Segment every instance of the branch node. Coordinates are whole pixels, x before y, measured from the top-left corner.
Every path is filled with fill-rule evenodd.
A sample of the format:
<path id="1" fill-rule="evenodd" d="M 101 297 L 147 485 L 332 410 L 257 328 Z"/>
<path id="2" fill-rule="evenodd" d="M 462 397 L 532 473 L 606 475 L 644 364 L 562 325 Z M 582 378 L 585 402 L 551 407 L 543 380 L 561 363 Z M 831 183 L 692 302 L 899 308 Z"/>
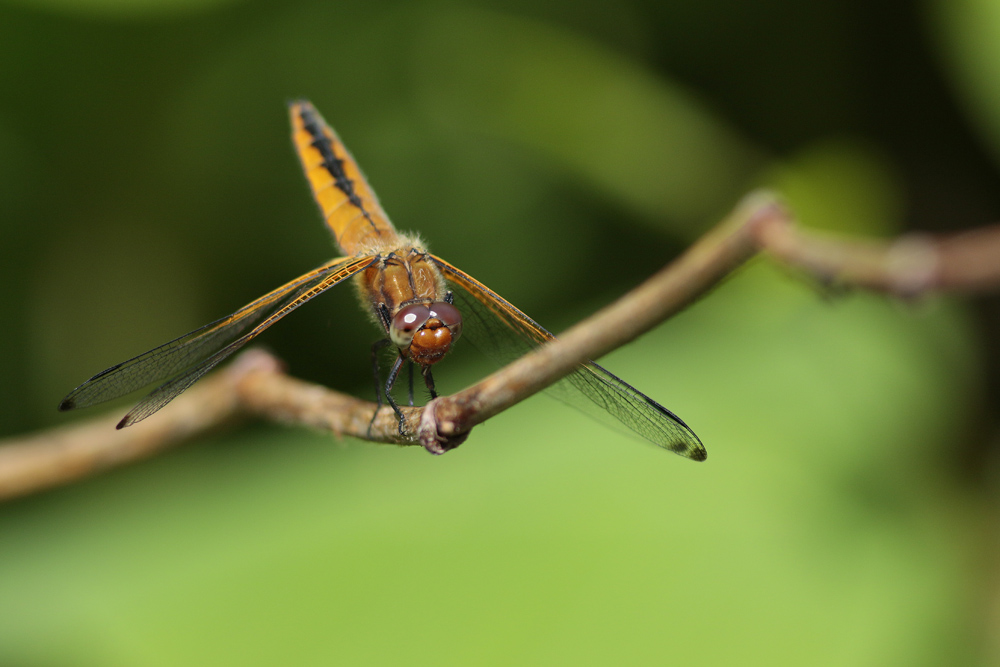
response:
<path id="1" fill-rule="evenodd" d="M 885 259 L 885 266 L 889 290 L 898 296 L 905 298 L 913 297 L 935 287 L 940 266 L 940 258 L 937 245 L 929 235 L 921 234 L 910 234 L 901 237 L 889 245 Z"/>
<path id="2" fill-rule="evenodd" d="M 418 431 L 418 437 L 420 442 L 429 453 L 436 455 L 441 455 L 461 445 L 467 438 L 472 429 L 460 433 L 456 433 L 457 423 L 451 420 L 438 421 L 437 409 L 443 400 L 439 398 L 433 400 L 424 407 Z"/>

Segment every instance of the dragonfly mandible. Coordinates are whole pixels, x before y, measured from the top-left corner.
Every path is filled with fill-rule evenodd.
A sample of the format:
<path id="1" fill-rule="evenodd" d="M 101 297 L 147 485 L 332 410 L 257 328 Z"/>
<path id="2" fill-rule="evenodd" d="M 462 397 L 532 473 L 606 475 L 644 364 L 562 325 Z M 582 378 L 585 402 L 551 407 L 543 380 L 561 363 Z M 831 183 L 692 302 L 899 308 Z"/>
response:
<path id="1" fill-rule="evenodd" d="M 437 397 L 431 369 L 463 334 L 502 366 L 554 337 L 543 327 L 467 273 L 427 251 L 418 236 L 396 232 L 350 152 L 310 102 L 302 100 L 289 103 L 293 143 L 318 206 L 343 255 L 287 283 L 229 315 L 95 375 L 68 394 L 58 408 L 65 411 L 111 400 L 156 383 L 161 383 L 126 414 L 116 428 L 128 427 L 154 414 L 216 366 L 290 312 L 336 285 L 352 279 L 362 300 L 385 335 L 373 345 L 372 352 L 379 408 L 383 398 L 396 413 L 402 433 L 403 417 L 391 391 L 403 365 L 418 366 L 431 397 Z M 556 397 L 630 431 L 659 446 L 694 460 L 705 460 L 707 451 L 692 430 L 675 414 L 594 362 L 586 362 L 550 389 Z M 377 350 L 392 345 L 399 352 L 384 385 L 380 387 Z"/>

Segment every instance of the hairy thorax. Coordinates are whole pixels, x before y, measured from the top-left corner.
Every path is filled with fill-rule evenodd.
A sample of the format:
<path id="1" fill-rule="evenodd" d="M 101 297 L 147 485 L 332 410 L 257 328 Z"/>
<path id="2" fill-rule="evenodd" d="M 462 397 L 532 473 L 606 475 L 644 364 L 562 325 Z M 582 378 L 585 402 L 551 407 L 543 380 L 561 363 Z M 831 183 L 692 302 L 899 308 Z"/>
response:
<path id="1" fill-rule="evenodd" d="M 419 238 L 415 236 L 397 235 L 388 244 L 377 238 L 363 248 L 361 254 L 375 255 L 375 261 L 367 268 L 358 274 L 355 280 L 361 301 L 378 322 L 378 313 L 383 304 L 391 317 L 402 308 L 413 303 L 429 303 L 442 301 L 446 293 L 446 286 L 440 271 L 424 250 Z"/>

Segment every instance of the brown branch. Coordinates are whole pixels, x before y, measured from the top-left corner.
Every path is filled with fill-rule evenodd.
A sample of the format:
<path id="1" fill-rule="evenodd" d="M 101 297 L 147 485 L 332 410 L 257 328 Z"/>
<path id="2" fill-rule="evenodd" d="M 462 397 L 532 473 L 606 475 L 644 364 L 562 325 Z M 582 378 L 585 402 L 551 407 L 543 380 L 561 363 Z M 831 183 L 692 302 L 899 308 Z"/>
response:
<path id="1" fill-rule="evenodd" d="M 764 223 L 757 231 L 759 245 L 780 262 L 803 270 L 821 280 L 880 291 L 909 298 L 930 291 L 957 291 L 970 292 L 996 289 L 1000 284 L 1000 226 L 990 226 L 945 236 L 914 233 L 884 241 L 845 238 L 797 229 L 790 220 L 774 218 Z"/>
<path id="2" fill-rule="evenodd" d="M 436 399 L 424 408 L 403 408 L 405 424 L 401 435 L 393 410 L 384 406 L 372 423 L 376 405 L 287 376 L 276 358 L 255 349 L 244 353 L 228 368 L 211 375 L 143 424 L 119 431 L 114 429 L 118 414 L 0 443 L 0 499 L 11 498 L 72 481 L 155 453 L 224 424 L 252 416 L 385 443 L 404 445 L 422 444 L 432 453 L 442 453 L 462 443 L 471 428 L 557 381 L 586 359 L 596 358 L 632 340 L 703 295 L 762 248 L 781 263 L 800 268 L 818 278 L 908 296 L 931 290 L 980 290 L 1000 286 L 1000 227 L 990 227 L 941 238 L 913 235 L 885 242 L 838 239 L 797 229 L 774 197 L 767 193 L 755 193 L 744 200 L 726 220 L 703 237 L 683 255 L 626 296 L 564 333 L 561 337 L 453 396 Z"/>
<path id="3" fill-rule="evenodd" d="M 162 450 L 234 419 L 239 414 L 239 400 L 233 385 L 247 369 L 245 364 L 237 363 L 207 378 L 180 401 L 176 401 L 163 411 L 164 418 L 149 421 L 143 428 L 115 429 L 121 415 L 109 415 L 0 443 L 0 499 L 15 497 L 70 482 L 128 462 L 147 457 Z"/>
<path id="4" fill-rule="evenodd" d="M 390 407 L 382 406 L 373 422 L 372 417 L 378 407 L 376 403 L 363 400 L 288 376 L 280 369 L 280 362 L 261 350 L 250 350 L 244 355 L 266 356 L 270 361 L 268 366 L 247 374 L 235 386 L 240 403 L 247 413 L 268 420 L 291 425 L 300 425 L 341 436 L 349 436 L 377 443 L 403 445 L 419 445 L 414 436 L 423 408 L 400 407 L 404 420 L 403 433 L 400 433 L 398 420 Z"/>
<path id="5" fill-rule="evenodd" d="M 910 234 L 888 242 L 837 238 L 799 229 L 774 196 L 761 191 L 746 198 L 726 220 L 703 237 L 682 256 L 621 299 L 560 335 L 558 339 L 509 365 L 464 391 L 430 402 L 423 414 L 419 435 L 426 449 L 438 454 L 450 448 L 449 440 L 559 380 L 584 360 L 595 359 L 641 335 L 711 289 L 719 281 L 761 249 L 778 261 L 801 269 L 821 280 L 911 297 L 933 290 L 978 291 L 1000 286 L 1000 225 L 937 238 L 924 234 Z"/>
<path id="6" fill-rule="evenodd" d="M 760 222 L 784 216 L 772 196 L 760 194 L 748 197 L 729 218 L 676 261 L 619 302 L 567 332 L 564 339 L 544 347 L 455 396 L 436 401 L 423 408 L 402 408 L 405 421 L 402 435 L 392 409 L 384 406 L 372 422 L 377 405 L 287 376 L 277 359 L 257 349 L 246 352 L 227 368 L 208 377 L 141 425 L 116 431 L 117 414 L 0 443 L 0 499 L 11 498 L 79 479 L 153 454 L 223 424 L 251 415 L 283 423 L 303 425 L 339 435 L 348 435 L 376 442 L 405 445 L 423 444 L 431 453 L 443 453 L 464 441 L 472 427 L 558 380 L 585 359 L 596 357 L 633 339 L 705 292 L 756 251 L 753 230 Z"/>
<path id="7" fill-rule="evenodd" d="M 393 444 L 417 444 L 413 437 L 399 435 L 397 419 L 390 408 L 383 409 L 369 431 L 369 424 L 377 404 L 351 397 L 285 375 L 280 360 L 263 350 L 251 349 L 237 357 L 228 367 L 209 376 L 142 424 L 119 430 L 115 427 L 121 416 L 116 413 L 23 437 L 0 441 L 0 500 L 12 498 L 91 476 L 105 470 L 147 457 L 225 425 L 253 416 L 284 423 L 304 425 L 328 432 Z M 401 408 L 412 432 L 419 419 L 420 408 Z"/>

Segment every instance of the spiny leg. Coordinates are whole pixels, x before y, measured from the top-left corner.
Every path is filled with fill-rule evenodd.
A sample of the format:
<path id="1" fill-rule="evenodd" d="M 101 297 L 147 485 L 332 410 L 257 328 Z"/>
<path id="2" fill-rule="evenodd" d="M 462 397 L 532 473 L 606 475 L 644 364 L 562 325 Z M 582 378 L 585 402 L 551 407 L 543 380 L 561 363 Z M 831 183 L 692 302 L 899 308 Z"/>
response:
<path id="1" fill-rule="evenodd" d="M 383 339 L 375 342 L 371 347 L 372 368 L 377 406 L 374 412 L 367 431 L 367 436 L 371 438 L 371 430 L 379 411 L 383 404 L 382 397 L 382 389 L 380 381 L 379 356 L 380 350 L 390 344 L 390 339 Z"/>
<path id="2" fill-rule="evenodd" d="M 387 305 L 384 303 L 379 303 L 376 308 L 376 313 L 387 334 L 388 334 L 391 326 L 392 317 Z"/>
<path id="3" fill-rule="evenodd" d="M 399 356 L 394 363 L 386 381 L 385 388 L 385 398 L 394 411 L 398 420 L 398 428 L 400 435 L 405 435 L 404 430 L 404 417 L 398 405 L 392 396 L 391 392 L 403 363 L 405 357 Z"/>
<path id="4" fill-rule="evenodd" d="M 434 381 L 431 372 L 431 366 L 424 366 L 421 371 L 427 388 L 429 391 L 432 399 L 436 399 L 438 395 L 435 389 Z"/>
<path id="5" fill-rule="evenodd" d="M 408 378 L 408 399 L 410 407 L 414 407 L 414 382 L 413 363 L 411 360 L 407 360 Z"/>

